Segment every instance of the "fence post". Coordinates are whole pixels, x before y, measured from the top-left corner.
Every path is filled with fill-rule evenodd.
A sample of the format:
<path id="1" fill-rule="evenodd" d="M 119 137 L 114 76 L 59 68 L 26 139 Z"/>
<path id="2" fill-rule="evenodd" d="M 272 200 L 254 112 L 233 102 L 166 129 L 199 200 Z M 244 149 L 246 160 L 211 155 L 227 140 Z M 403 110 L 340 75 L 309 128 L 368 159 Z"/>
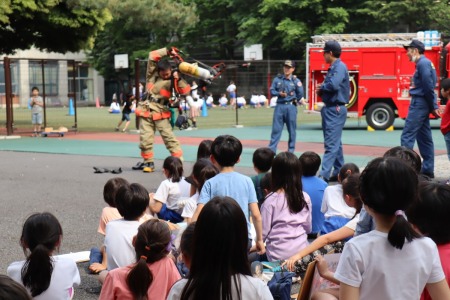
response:
<path id="1" fill-rule="evenodd" d="M 13 134 L 13 111 L 12 94 L 11 73 L 10 65 L 10 61 L 9 57 L 4 56 L 4 61 L 5 84 L 6 108 L 6 124 L 7 134 L 8 136 Z"/>

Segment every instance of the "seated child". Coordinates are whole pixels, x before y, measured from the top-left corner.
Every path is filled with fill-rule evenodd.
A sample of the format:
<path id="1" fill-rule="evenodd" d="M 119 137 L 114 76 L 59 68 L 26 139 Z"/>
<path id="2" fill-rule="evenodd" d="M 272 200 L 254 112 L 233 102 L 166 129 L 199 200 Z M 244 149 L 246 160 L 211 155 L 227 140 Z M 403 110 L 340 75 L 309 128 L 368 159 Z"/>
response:
<path id="1" fill-rule="evenodd" d="M 368 233 L 356 237 L 347 242 L 339 261 L 334 277 L 340 282 L 339 299 L 363 299 L 367 300 L 392 299 L 418 299 L 425 286 L 433 299 L 450 299 L 450 291 L 439 258 L 437 246 L 431 239 L 418 234 L 407 220 L 405 213 L 418 197 L 418 177 L 414 170 L 397 158 L 376 158 L 369 163 L 360 176 L 359 187 L 361 198 L 367 211 L 374 218 L 376 229 Z"/>
<path id="2" fill-rule="evenodd" d="M 209 159 L 204 158 L 199 160 L 195 163 L 193 167 L 193 171 L 191 177 L 195 184 L 197 188 L 195 194 L 189 198 L 185 200 L 179 200 L 184 202 L 184 207 L 181 215 L 186 223 L 190 223 L 197 206 L 197 201 L 201 190 L 205 182 L 219 173 L 219 171 L 212 163 Z"/>
<path id="3" fill-rule="evenodd" d="M 121 112 L 120 104 L 118 103 L 116 99 L 113 99 L 112 103 L 111 104 L 109 110 L 108 108 L 109 113 L 118 114 L 122 113 Z"/>
<path id="4" fill-rule="evenodd" d="M 122 178 L 116 177 L 108 180 L 105 185 L 103 191 L 103 197 L 108 206 L 104 207 L 100 218 L 99 225 L 97 232 L 105 236 L 106 224 L 112 220 L 121 219 L 122 217 L 117 208 L 115 203 L 115 199 L 117 192 L 122 186 L 129 185 L 129 182 Z M 104 246 L 99 249 L 95 247 L 91 249 L 90 258 L 89 270 L 94 273 L 98 273 L 103 270 L 107 270 L 107 263 L 106 252 Z M 153 217 L 148 214 L 144 214 L 139 221 L 141 223 Z"/>
<path id="5" fill-rule="evenodd" d="M 181 215 L 182 211 L 182 206 L 179 206 L 178 202 L 183 199 L 186 199 L 190 197 L 190 184 L 186 182 L 183 176 L 183 166 L 181 161 L 178 157 L 168 156 L 163 163 L 163 172 L 167 179 L 162 182 L 155 193 L 151 195 L 150 206 L 150 211 L 157 214 L 159 218 L 170 221 L 174 223 L 178 223 L 184 221 Z"/>
<path id="6" fill-rule="evenodd" d="M 272 165 L 273 160 L 275 156 L 275 154 L 270 148 L 266 147 L 262 147 L 255 150 L 252 160 L 254 171 L 258 174 L 250 177 L 253 182 L 259 205 L 260 207 L 264 200 L 265 196 L 261 187 L 261 180 L 270 169 Z"/>
<path id="7" fill-rule="evenodd" d="M 254 108 L 258 108 L 260 107 L 259 100 L 259 96 L 257 92 L 255 91 L 253 91 L 253 92 L 250 99 L 250 106 Z"/>
<path id="8" fill-rule="evenodd" d="M 324 213 L 325 219 L 322 227 L 321 234 L 326 234 L 342 227 L 355 215 L 355 209 L 347 205 L 343 197 L 342 186 L 341 182 L 350 175 L 359 173 L 359 169 L 354 163 L 346 163 L 340 170 L 338 177 L 338 184 L 329 186 L 325 189 L 322 203 L 321 212 Z"/>
<path id="9" fill-rule="evenodd" d="M 430 179 L 428 177 L 421 174 L 420 173 L 422 165 L 421 158 L 415 151 L 406 147 L 402 146 L 397 146 L 388 150 L 384 153 L 383 157 L 393 157 L 397 158 L 401 160 L 413 169 L 418 175 L 419 181 L 427 181 Z M 372 217 L 367 213 L 363 206 L 360 213 L 360 217 L 355 230 L 355 236 L 363 234 L 375 229 L 375 224 Z"/>
<path id="10" fill-rule="evenodd" d="M 206 181 L 200 193 L 196 210 L 192 218 L 194 222 L 198 217 L 206 203 L 216 196 L 227 196 L 236 199 L 245 215 L 248 223 L 248 232 L 249 242 L 252 238 L 250 232 L 250 212 L 256 233 L 256 244 L 252 251 L 257 251 L 261 254 L 265 253 L 265 248 L 262 237 L 262 218 L 258 207 L 255 189 L 250 178 L 235 171 L 234 168 L 235 164 L 239 162 L 242 151 L 242 143 L 236 137 L 228 135 L 221 135 L 215 139 L 211 147 L 211 160 L 215 166 L 219 168 L 220 173 L 212 178 Z"/>
<path id="11" fill-rule="evenodd" d="M 15 281 L 9 277 L 5 275 L 0 275 L 0 299 L 10 300 L 32 300 L 32 299 L 28 292 L 24 287 L 24 286 Z"/>
<path id="12" fill-rule="evenodd" d="M 307 193 L 310 196 L 312 204 L 312 228 L 311 233 L 307 235 L 309 239 L 315 239 L 320 232 L 322 228 L 325 217 L 321 210 L 324 192 L 328 185 L 325 181 L 317 176 L 316 175 L 318 171 L 321 164 L 321 160 L 320 156 L 316 153 L 311 151 L 305 151 L 299 158 L 302 168 L 303 173 L 301 181 L 302 181 L 303 191 Z"/>
<path id="13" fill-rule="evenodd" d="M 237 101 L 238 108 L 246 108 L 246 101 L 244 97 L 240 96 L 241 97 L 237 97 L 236 101 Z"/>
<path id="14" fill-rule="evenodd" d="M 149 204 L 149 193 L 143 186 L 137 183 L 123 186 L 117 192 L 115 200 L 117 208 L 123 218 L 111 221 L 106 226 L 106 231 L 104 244 L 107 256 L 107 265 L 108 271 L 118 268 L 127 266 L 131 264 L 135 261 L 135 250 L 132 242 L 140 224 L 139 220 L 145 212 Z M 99 280 L 103 282 L 107 273 L 107 271 L 101 271 Z"/>
<path id="15" fill-rule="evenodd" d="M 197 151 L 197 161 L 203 158 L 210 160 L 211 150 L 211 145 L 213 141 L 211 140 L 202 140 L 199 145 Z M 191 198 L 195 193 L 196 195 L 197 189 L 196 182 L 192 179 L 192 174 L 184 179 L 191 185 L 190 190 L 190 194 Z"/>
<path id="16" fill-rule="evenodd" d="M 219 103 L 220 107 L 225 108 L 226 108 L 228 103 L 228 99 L 226 98 L 226 94 L 221 94 L 221 98 L 219 99 Z"/>
<path id="17" fill-rule="evenodd" d="M 272 176 L 271 172 L 267 172 L 261 180 L 260 184 L 264 199 L 263 197 L 261 204 L 262 205 L 267 196 L 270 192 L 272 188 L 271 181 L 271 176 Z"/>
<path id="18" fill-rule="evenodd" d="M 211 92 L 208 92 L 207 95 L 206 104 L 208 108 L 212 108 L 216 106 L 214 103 L 214 100 Z"/>
<path id="19" fill-rule="evenodd" d="M 169 251 L 168 246 L 171 246 L 171 233 L 167 224 L 163 221 L 157 219 L 153 219 L 143 223 L 139 227 L 136 235 L 133 239 L 133 243 L 135 250 L 135 263 L 122 267 L 113 270 L 108 273 L 101 291 L 100 298 L 105 300 L 114 299 L 165 299 L 174 283 L 178 281 L 181 277 L 172 259 L 168 257 Z"/>
<path id="20" fill-rule="evenodd" d="M 52 255 L 59 250 L 61 243 L 63 231 L 60 224 L 56 217 L 50 213 L 45 212 L 43 213 L 36 213 L 27 218 L 23 226 L 20 242 L 21 247 L 26 255 L 26 260 L 14 262 L 7 268 L 7 275 L 25 287 L 34 299 L 46 299 L 53 300 L 65 299 L 70 300 L 73 295 L 73 287 L 80 285 L 80 275 L 76 263 L 70 258 L 54 256 Z"/>
<path id="21" fill-rule="evenodd" d="M 279 98 L 275 96 L 271 98 L 270 101 L 270 108 L 275 108 L 277 104 L 277 98 Z"/>
<path id="22" fill-rule="evenodd" d="M 177 267 L 180 274 L 182 278 L 188 278 L 193 252 L 193 240 L 194 236 L 195 222 L 189 224 L 182 233 L 180 241 L 179 250 L 180 254 L 181 254 L 178 258 Z"/>
<path id="23" fill-rule="evenodd" d="M 116 206 L 115 201 L 116 193 L 122 186 L 129 185 L 129 183 L 125 178 L 116 177 L 108 180 L 105 185 L 103 191 L 103 195 L 104 201 L 109 205 L 103 208 L 98 227 L 97 232 L 103 235 L 105 235 L 106 224 L 110 221 L 122 218 Z"/>
<path id="24" fill-rule="evenodd" d="M 202 140 L 200 144 L 199 145 L 197 152 L 197 160 L 202 159 L 200 158 L 205 158 L 209 160 L 211 153 L 211 147 L 213 140 Z"/>
<path id="25" fill-rule="evenodd" d="M 269 289 L 265 283 L 259 279 L 252 277 L 247 255 L 248 234 L 247 229 L 247 220 L 242 209 L 236 201 L 228 197 L 215 197 L 206 203 L 195 225 L 193 242 L 195 246 L 190 263 L 190 271 L 187 279 L 182 279 L 173 285 L 166 300 L 193 299 L 221 299 L 264 300 L 273 299 Z M 257 207 L 255 198 L 254 205 Z M 215 179 L 218 175 L 210 180 Z"/>
<path id="26" fill-rule="evenodd" d="M 301 167 L 300 162 L 296 156 L 289 152 L 281 152 L 274 158 L 272 167 L 271 190 L 261 207 L 261 213 L 263 221 L 263 236 L 266 246 L 266 253 L 268 261 L 283 260 L 293 255 L 299 250 L 307 246 L 307 235 L 311 230 L 311 201 L 308 195 L 302 191 L 301 178 Z"/>
<path id="27" fill-rule="evenodd" d="M 267 98 L 266 97 L 264 94 L 265 93 L 261 93 L 259 96 L 259 105 L 263 107 L 269 107 Z"/>
<path id="28" fill-rule="evenodd" d="M 305 258 L 308 255 L 316 256 L 315 253 L 322 248 L 326 248 L 328 253 L 332 252 L 339 253 L 342 247 L 340 246 L 344 243 L 339 241 L 347 240 L 353 237 L 356 225 L 359 219 L 359 213 L 363 205 L 359 193 L 359 174 L 352 174 L 342 181 L 342 185 L 345 202 L 351 207 L 355 208 L 356 214 L 346 225 L 336 230 L 326 234 L 318 236 L 314 241 L 294 255 L 289 258 L 285 263 L 288 269 L 292 271 L 302 270 L 304 262 L 308 263 L 313 260 Z"/>
<path id="29" fill-rule="evenodd" d="M 411 206 L 407 211 L 407 215 L 408 219 L 420 233 L 430 238 L 436 243 L 440 259 L 441 265 L 446 276 L 447 282 L 450 286 L 450 217 L 450 186 L 446 184 L 442 184 L 435 182 L 422 182 L 419 187 L 419 198 Z M 422 294 L 421 300 L 432 300 L 426 288 Z"/>

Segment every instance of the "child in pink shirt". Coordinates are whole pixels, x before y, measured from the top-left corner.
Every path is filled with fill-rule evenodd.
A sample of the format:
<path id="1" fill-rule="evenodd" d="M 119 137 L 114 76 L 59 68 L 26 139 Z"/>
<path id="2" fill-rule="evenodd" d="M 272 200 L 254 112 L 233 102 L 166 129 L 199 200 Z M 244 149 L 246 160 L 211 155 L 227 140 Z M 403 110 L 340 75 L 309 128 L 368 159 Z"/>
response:
<path id="1" fill-rule="evenodd" d="M 115 196 L 117 191 L 120 187 L 124 185 L 128 185 L 129 183 L 128 181 L 119 177 L 115 177 L 117 178 L 112 178 L 107 181 L 104 187 L 103 192 L 103 196 L 104 200 L 109 206 L 104 207 L 100 218 L 99 225 L 97 232 L 103 235 L 105 235 L 106 224 L 110 221 L 122 218 L 116 207 L 115 202 Z"/>
<path id="2" fill-rule="evenodd" d="M 136 263 L 128 266 L 115 269 L 109 272 L 103 285 L 99 299 L 119 299 L 124 300 L 143 299 L 146 295 L 147 299 L 165 300 L 173 284 L 181 278 L 181 277 L 172 259 L 168 257 L 170 251 L 171 241 L 171 234 L 168 225 L 163 221 L 156 219 L 152 219 L 140 225 L 137 234 L 133 240 L 136 253 Z"/>

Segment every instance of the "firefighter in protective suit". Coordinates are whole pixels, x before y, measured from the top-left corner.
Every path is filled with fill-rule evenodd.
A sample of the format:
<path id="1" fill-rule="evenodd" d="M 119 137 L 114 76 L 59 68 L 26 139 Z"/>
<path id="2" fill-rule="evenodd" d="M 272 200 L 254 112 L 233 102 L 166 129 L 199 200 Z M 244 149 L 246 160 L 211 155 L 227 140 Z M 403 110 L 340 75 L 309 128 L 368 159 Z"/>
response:
<path id="1" fill-rule="evenodd" d="M 155 130 L 158 130 L 167 148 L 172 156 L 181 158 L 183 153 L 179 142 L 174 135 L 170 122 L 171 113 L 168 105 L 173 99 L 173 91 L 179 95 L 190 95 L 190 87 L 188 83 L 180 78 L 177 71 L 172 72 L 170 61 L 164 58 L 169 56 L 172 57 L 177 55 L 175 48 L 170 49 L 162 48 L 162 49 L 151 51 L 149 54 L 146 77 L 146 85 L 147 95 L 146 100 L 140 102 L 135 112 L 140 118 L 140 143 L 141 155 L 144 161 L 138 163 L 132 168 L 135 170 L 142 170 L 145 172 L 154 172 L 154 152 L 153 147 Z"/>

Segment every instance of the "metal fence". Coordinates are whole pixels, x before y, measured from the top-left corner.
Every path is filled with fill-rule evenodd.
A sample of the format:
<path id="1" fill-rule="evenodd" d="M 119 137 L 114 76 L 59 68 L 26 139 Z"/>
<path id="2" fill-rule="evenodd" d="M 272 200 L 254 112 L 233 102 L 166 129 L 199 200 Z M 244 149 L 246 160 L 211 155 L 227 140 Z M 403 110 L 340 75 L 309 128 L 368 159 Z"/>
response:
<path id="1" fill-rule="evenodd" d="M 270 99 L 270 86 L 275 76 L 282 73 L 284 60 L 276 60 L 246 61 L 240 60 L 228 61 L 209 60 L 201 62 L 209 66 L 212 66 L 219 63 L 224 63 L 227 67 L 220 77 L 216 79 L 207 87 L 207 91 L 212 93 L 215 101 L 218 101 L 222 94 L 226 93 L 226 88 L 233 80 L 237 87 L 237 96 L 243 96 L 248 102 L 251 96 L 254 92 L 263 94 Z M 136 86 L 141 82 L 145 82 L 145 76 L 147 61 L 139 61 L 134 67 L 139 70 L 136 77 L 129 86 Z M 305 76 L 305 61 L 298 61 L 294 74 L 304 82 Z M 197 79 L 185 75 L 185 77 L 189 83 Z M 110 96 L 106 95 L 106 99 L 112 99 L 112 92 Z M 194 61 L 185 60 L 190 63 L 194 63 Z"/>
<path id="2" fill-rule="evenodd" d="M 39 88 L 39 94 L 43 99 L 44 103 L 42 128 L 49 127 L 59 128 L 60 127 L 65 127 L 70 130 L 76 130 L 77 126 L 77 120 L 76 109 L 79 96 L 77 85 L 76 72 L 79 68 L 76 62 L 72 60 L 28 59 L 23 59 L 17 60 L 6 57 L 0 64 L 0 134 L 23 134 L 32 132 L 30 98 L 32 86 Z"/>

